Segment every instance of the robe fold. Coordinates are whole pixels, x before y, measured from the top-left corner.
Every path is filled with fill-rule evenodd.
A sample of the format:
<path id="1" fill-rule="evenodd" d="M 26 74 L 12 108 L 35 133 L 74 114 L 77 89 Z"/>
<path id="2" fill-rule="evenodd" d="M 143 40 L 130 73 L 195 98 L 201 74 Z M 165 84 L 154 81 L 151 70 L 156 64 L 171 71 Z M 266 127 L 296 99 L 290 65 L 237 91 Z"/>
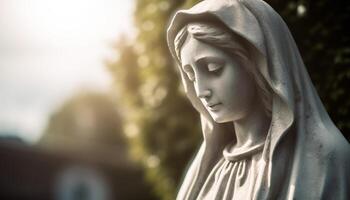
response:
<path id="1" fill-rule="evenodd" d="M 188 9 L 176 12 L 169 26 L 167 35 L 168 45 L 173 57 L 177 61 L 185 90 L 191 102 L 201 115 L 201 121 L 204 140 L 185 176 L 177 197 L 178 200 L 207 199 L 251 199 L 262 200 L 267 199 L 310 200 L 323 199 L 346 200 L 350 199 L 350 149 L 349 144 L 330 119 L 310 79 L 294 40 L 287 26 L 281 18 L 268 4 L 261 0 L 205 0 Z M 250 156 L 234 155 L 225 148 L 229 143 L 235 143 L 235 139 L 231 137 L 233 132 L 228 133 L 223 124 L 218 124 L 213 121 L 197 97 L 192 84 L 184 74 L 180 67 L 180 61 L 177 57 L 174 45 L 174 40 L 179 30 L 190 22 L 207 22 L 224 24 L 233 34 L 239 35 L 257 49 L 256 61 L 258 65 L 257 69 L 267 82 L 273 93 L 272 102 L 272 115 L 270 127 L 264 145 L 256 150 Z"/>

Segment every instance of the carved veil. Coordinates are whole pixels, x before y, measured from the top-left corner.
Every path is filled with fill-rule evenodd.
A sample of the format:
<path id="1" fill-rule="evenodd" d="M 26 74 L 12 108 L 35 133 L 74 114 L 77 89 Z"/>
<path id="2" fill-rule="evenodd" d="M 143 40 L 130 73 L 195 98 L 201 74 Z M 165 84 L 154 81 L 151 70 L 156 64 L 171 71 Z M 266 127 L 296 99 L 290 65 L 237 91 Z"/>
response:
<path id="1" fill-rule="evenodd" d="M 268 4 L 261 0 L 206 0 L 199 3 L 190 9 L 178 11 L 173 18 L 168 30 L 168 44 L 171 52 L 177 62 L 174 44 L 174 40 L 177 33 L 183 26 L 190 22 L 203 21 L 216 21 L 225 25 L 228 29 L 244 38 L 256 48 L 260 54 L 256 56 L 257 63 L 266 58 L 265 65 L 259 65 L 259 71 L 273 90 L 272 111 L 272 118 L 270 127 L 262 154 L 264 162 L 260 163 L 260 168 L 258 176 L 258 187 L 255 191 L 254 199 L 350 199 L 350 172 L 350 150 L 348 143 L 330 119 L 313 86 L 293 38 L 288 28 L 281 18 Z M 205 110 L 194 94 L 194 88 L 180 68 L 180 72 L 185 90 L 194 107 L 200 112 L 204 140 L 186 175 L 178 195 L 178 199 L 196 199 L 202 185 L 227 142 L 232 141 L 232 133 L 226 133 L 225 125 L 214 123 L 207 114 Z"/>

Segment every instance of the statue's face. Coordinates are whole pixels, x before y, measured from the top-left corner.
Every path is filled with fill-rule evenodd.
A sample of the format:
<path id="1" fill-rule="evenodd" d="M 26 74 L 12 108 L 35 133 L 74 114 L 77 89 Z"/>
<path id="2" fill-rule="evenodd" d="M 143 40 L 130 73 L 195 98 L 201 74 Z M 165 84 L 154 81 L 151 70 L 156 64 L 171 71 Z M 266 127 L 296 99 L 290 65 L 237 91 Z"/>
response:
<path id="1" fill-rule="evenodd" d="M 251 76 L 249 75 L 244 66 L 240 65 L 236 58 L 227 54 L 222 50 L 205 43 L 199 41 L 190 36 L 189 35 L 181 50 L 181 54 L 182 70 L 193 83 L 196 94 L 213 119 L 219 123 L 234 121 L 241 119 L 248 115 L 251 109 L 256 102 L 256 91 L 254 82 Z"/>

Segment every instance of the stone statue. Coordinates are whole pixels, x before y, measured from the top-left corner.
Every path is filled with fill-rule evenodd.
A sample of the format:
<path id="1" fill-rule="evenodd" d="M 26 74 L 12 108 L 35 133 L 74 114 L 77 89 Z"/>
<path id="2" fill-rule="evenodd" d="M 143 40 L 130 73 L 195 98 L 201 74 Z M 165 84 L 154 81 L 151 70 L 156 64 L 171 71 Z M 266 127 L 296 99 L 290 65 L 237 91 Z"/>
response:
<path id="1" fill-rule="evenodd" d="M 200 114 L 204 141 L 188 170 L 176 199 L 196 199 L 200 200 L 231 199 L 284 199 L 310 200 L 317 199 L 350 199 L 350 176 L 350 151 L 349 144 L 331 121 L 312 84 L 296 45 L 287 27 L 281 18 L 268 4 L 261 0 L 204 0 L 190 9 L 177 11 L 170 24 L 167 37 L 169 48 L 178 65 L 184 87 L 189 99 Z"/>

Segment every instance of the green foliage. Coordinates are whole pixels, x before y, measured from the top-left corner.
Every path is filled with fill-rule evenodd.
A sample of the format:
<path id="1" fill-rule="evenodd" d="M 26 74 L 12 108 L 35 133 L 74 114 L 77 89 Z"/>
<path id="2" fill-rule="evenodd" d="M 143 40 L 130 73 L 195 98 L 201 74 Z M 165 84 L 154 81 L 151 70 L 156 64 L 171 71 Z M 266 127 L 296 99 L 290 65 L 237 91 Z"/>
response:
<path id="1" fill-rule="evenodd" d="M 134 19 L 138 34 L 135 41 L 127 42 L 124 38 L 119 41 L 116 47 L 120 57 L 117 61 L 108 63 L 109 68 L 115 77 L 119 101 L 123 107 L 126 121 L 124 129 L 130 142 L 133 156 L 146 166 L 148 178 L 154 186 L 156 192 L 164 199 L 173 199 L 182 174 L 194 151 L 198 146 L 201 135 L 198 116 L 183 93 L 177 72 L 166 44 L 166 28 L 171 15 L 181 7 L 189 7 L 199 0 L 137 0 Z M 285 1 L 269 0 L 268 3 L 280 13 L 290 28 L 300 50 L 312 79 L 329 113 L 343 133 L 349 132 L 350 124 L 349 118 L 350 100 L 347 87 L 350 77 L 349 59 L 350 49 L 349 40 L 350 34 L 346 29 L 350 14 L 349 3 L 342 1 L 321 0 L 317 1 L 306 0 L 302 1 L 294 0 Z"/>
<path id="2" fill-rule="evenodd" d="M 185 168 L 198 145 L 201 134 L 198 121 L 198 116 L 183 93 L 179 81 L 178 72 L 168 51 L 165 32 L 169 18 L 173 11 L 183 5 L 185 1 L 143 0 L 136 1 L 135 22 L 138 31 L 137 40 L 129 43 L 124 39 L 119 40 L 116 47 L 119 54 L 117 61 L 108 63 L 108 67 L 114 75 L 116 82 L 115 86 L 118 93 L 118 99 L 123 105 L 125 120 L 125 132 L 130 142 L 132 155 L 146 167 L 148 180 L 153 183 L 155 192 L 163 199 L 173 199 L 182 174 Z"/>

